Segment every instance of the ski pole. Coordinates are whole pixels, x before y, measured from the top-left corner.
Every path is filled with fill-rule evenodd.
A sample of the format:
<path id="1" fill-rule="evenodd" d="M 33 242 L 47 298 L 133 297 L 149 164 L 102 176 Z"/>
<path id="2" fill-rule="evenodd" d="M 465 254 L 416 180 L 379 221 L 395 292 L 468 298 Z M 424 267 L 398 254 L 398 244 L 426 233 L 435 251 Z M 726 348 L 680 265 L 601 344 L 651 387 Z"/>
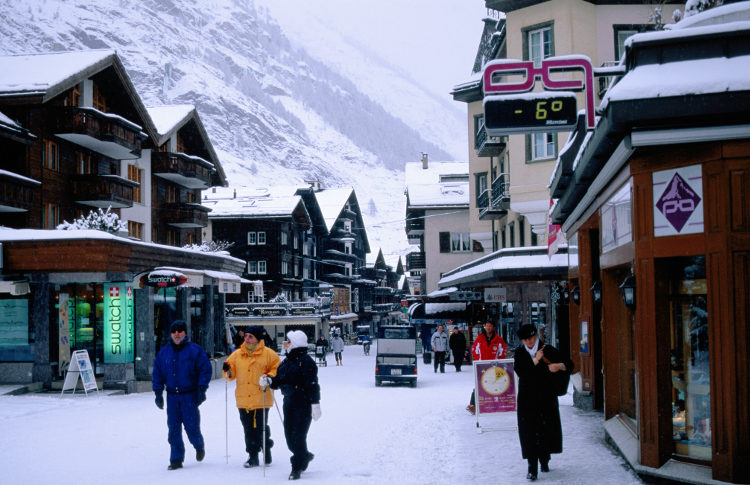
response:
<path id="1" fill-rule="evenodd" d="M 267 412 L 266 407 L 266 391 L 268 387 L 264 386 L 263 391 L 263 411 L 262 409 L 263 419 L 262 447 L 263 453 L 262 459 L 263 467 L 262 465 L 263 473 L 264 478 L 265 476 L 265 472 L 266 464 L 265 466 L 266 436 L 266 416 Z"/>
<path id="2" fill-rule="evenodd" d="M 280 418 L 283 427 L 284 421 L 280 409 L 279 409 L 277 401 L 275 397 L 274 391 L 272 388 L 272 395 L 274 400 L 274 404 L 276 408 Z"/>
<path id="3" fill-rule="evenodd" d="M 229 459 L 228 450 L 228 381 L 225 380 L 225 454 L 226 464 L 228 464 L 228 457 Z"/>

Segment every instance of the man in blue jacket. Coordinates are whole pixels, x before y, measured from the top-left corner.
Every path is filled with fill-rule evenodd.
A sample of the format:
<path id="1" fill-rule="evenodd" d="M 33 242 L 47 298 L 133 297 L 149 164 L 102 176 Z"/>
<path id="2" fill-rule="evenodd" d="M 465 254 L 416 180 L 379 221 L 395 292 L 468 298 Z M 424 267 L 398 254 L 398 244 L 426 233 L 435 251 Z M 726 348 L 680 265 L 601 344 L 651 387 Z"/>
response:
<path id="1" fill-rule="evenodd" d="M 205 351 L 199 345 L 189 341 L 186 336 L 187 328 L 183 320 L 175 320 L 170 327 L 171 344 L 161 348 L 154 362 L 152 388 L 155 393 L 155 402 L 158 409 L 163 409 L 164 405 L 163 391 L 166 386 L 167 395 L 168 441 L 171 447 L 169 471 L 181 468 L 186 454 L 182 435 L 183 424 L 189 440 L 196 450 L 196 461 L 202 461 L 205 455 L 204 440 L 200 430 L 200 415 L 198 407 L 206 398 L 206 391 L 212 376 L 212 367 Z"/>

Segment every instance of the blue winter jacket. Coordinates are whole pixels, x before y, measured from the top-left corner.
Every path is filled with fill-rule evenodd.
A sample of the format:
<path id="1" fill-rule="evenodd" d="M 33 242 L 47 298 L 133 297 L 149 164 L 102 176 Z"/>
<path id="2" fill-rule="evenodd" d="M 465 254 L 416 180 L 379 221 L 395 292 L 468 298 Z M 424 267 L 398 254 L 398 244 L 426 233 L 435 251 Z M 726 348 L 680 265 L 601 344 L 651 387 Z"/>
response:
<path id="1" fill-rule="evenodd" d="M 206 353 L 198 344 L 184 340 L 178 347 L 171 343 L 161 348 L 155 359 L 152 380 L 152 389 L 157 392 L 161 392 L 166 386 L 167 392 L 183 394 L 196 391 L 200 388 L 207 388 L 212 377 L 213 369 Z"/>

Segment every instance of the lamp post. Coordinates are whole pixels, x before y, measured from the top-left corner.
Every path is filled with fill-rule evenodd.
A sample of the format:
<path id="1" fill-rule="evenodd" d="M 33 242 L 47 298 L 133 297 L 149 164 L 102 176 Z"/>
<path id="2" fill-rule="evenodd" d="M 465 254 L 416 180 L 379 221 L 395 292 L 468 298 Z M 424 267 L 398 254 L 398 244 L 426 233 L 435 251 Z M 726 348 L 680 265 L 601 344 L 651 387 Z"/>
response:
<path id="1" fill-rule="evenodd" d="M 602 292 L 602 288 L 601 281 L 596 280 L 594 283 L 591 287 L 590 290 L 592 294 L 593 302 L 597 303 L 601 302 Z"/>

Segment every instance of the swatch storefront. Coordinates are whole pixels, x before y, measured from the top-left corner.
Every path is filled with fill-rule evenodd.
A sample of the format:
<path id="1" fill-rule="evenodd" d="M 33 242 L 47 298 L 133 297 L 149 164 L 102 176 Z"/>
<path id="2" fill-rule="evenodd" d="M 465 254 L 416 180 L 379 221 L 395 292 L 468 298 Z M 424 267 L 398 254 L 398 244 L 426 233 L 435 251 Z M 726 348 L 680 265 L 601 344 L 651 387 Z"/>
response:
<path id="1" fill-rule="evenodd" d="M 202 345 L 211 356 L 222 356 L 227 350 L 224 335 L 224 293 L 238 291 L 244 262 L 226 255 L 195 252 L 167 246 L 143 243 L 97 231 L 47 231 L 2 229 L 0 233 L 3 257 L 2 275 L 5 281 L 0 282 L 0 382 L 32 384 L 37 387 L 54 388 L 64 377 L 72 352 L 86 349 L 97 377 L 105 387 L 137 391 L 139 381 L 150 381 L 154 356 L 167 337 L 169 323 L 178 317 L 188 323 L 190 338 Z M 182 280 L 172 285 L 149 284 L 148 276 L 156 272 L 182 275 Z"/>

